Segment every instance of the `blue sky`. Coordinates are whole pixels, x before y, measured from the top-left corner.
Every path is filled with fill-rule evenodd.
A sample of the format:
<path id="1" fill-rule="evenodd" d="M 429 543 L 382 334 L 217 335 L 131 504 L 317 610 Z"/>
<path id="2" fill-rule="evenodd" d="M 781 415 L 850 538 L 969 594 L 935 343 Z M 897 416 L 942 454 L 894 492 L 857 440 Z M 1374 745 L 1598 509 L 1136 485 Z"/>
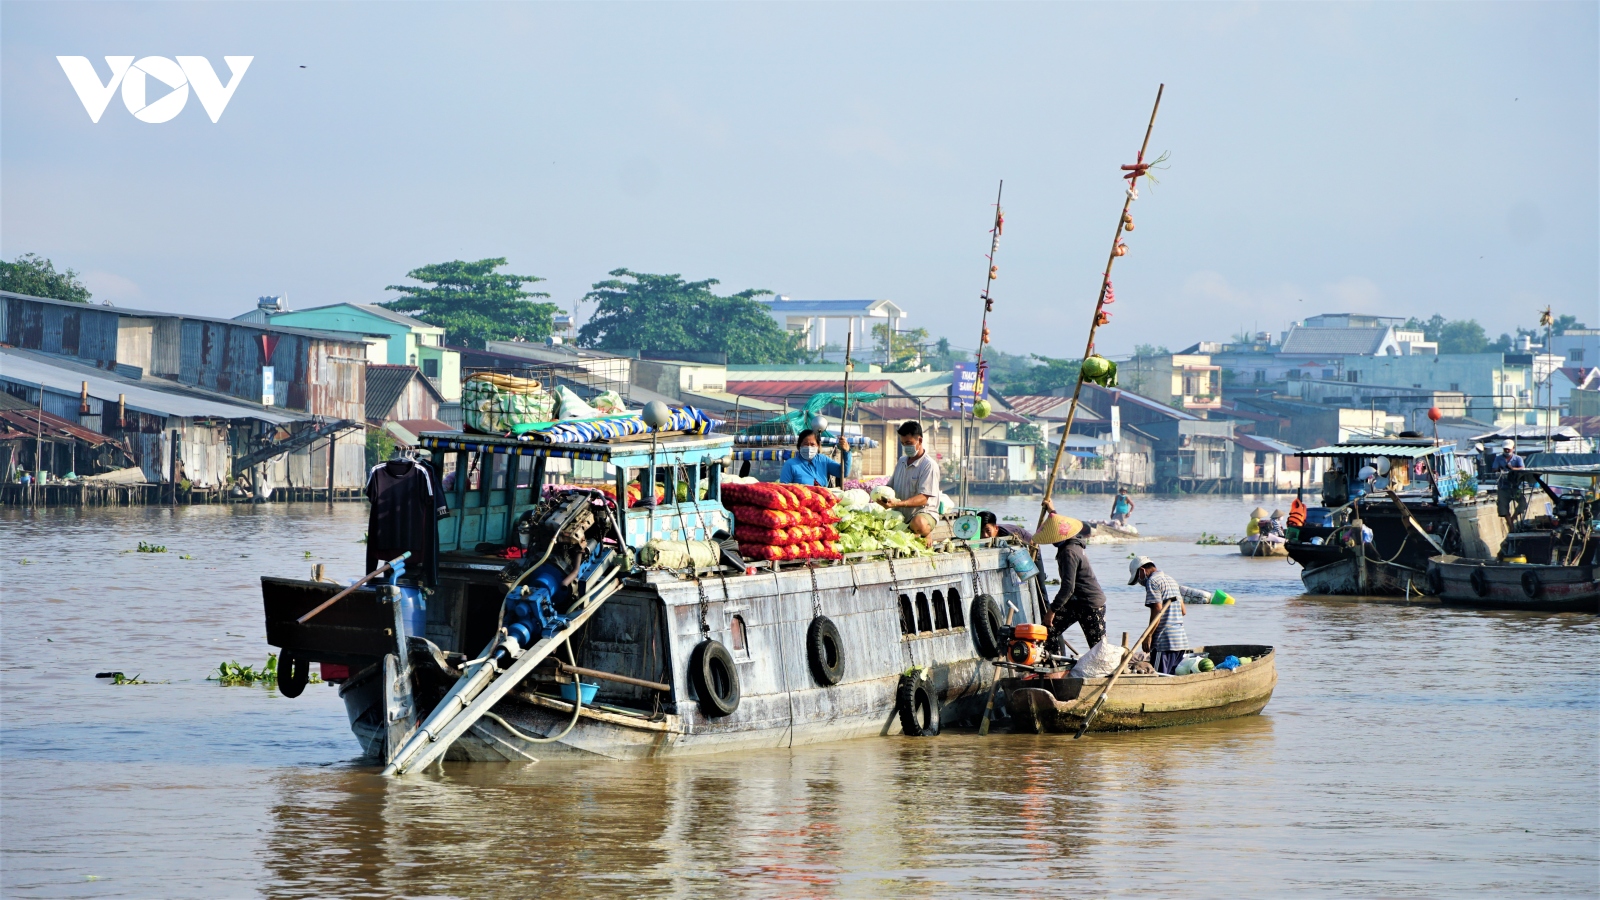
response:
<path id="1" fill-rule="evenodd" d="M 1151 149 L 1171 152 L 1170 166 L 1134 206 L 1137 228 L 1114 274 L 1118 302 L 1099 349 L 1124 353 L 1141 341 L 1178 347 L 1333 310 L 1478 318 L 1493 334 L 1533 323 L 1545 303 L 1600 327 L 1600 24 L 1595 3 L 1167 4 L 118 4 L 4 2 L 0 15 L 0 255 L 39 252 L 84 273 L 98 300 L 228 317 L 266 293 L 287 293 L 292 307 L 378 299 L 412 267 L 453 258 L 505 257 L 568 308 L 613 267 L 720 278 L 725 289 L 767 288 L 798 298 L 890 297 L 911 311 L 909 322 L 970 348 L 975 341 L 995 183 L 1005 178 L 1007 215 L 992 331 L 1001 350 L 1064 356 L 1079 354 L 1122 193 L 1118 165 L 1132 161 L 1158 82 L 1168 84 Z M 219 124 L 194 100 L 170 123 L 140 123 L 115 99 L 95 125 L 72 90 L 55 56 L 88 55 L 105 77 L 105 55 L 207 56 L 225 79 L 224 54 L 255 57 Z"/>

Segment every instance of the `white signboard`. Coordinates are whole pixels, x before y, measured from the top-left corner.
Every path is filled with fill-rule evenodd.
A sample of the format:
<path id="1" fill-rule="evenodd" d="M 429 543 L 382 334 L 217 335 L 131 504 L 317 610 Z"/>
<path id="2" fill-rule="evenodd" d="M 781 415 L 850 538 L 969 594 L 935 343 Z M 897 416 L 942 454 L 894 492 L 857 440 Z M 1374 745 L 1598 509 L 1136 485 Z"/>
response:
<path id="1" fill-rule="evenodd" d="M 274 369 L 271 365 L 262 368 L 262 404 L 269 406 L 274 405 L 275 401 L 274 387 Z"/>
<path id="2" fill-rule="evenodd" d="M 1114 443 L 1120 443 L 1120 405 L 1112 405 L 1110 408 L 1110 440 Z"/>

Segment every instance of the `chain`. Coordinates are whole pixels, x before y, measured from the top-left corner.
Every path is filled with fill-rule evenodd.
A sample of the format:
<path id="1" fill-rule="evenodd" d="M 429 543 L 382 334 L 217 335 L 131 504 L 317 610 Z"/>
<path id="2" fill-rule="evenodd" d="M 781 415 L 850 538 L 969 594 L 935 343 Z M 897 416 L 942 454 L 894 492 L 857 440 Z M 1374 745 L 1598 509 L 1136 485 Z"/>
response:
<path id="1" fill-rule="evenodd" d="M 701 578 L 697 573 L 694 577 L 698 590 L 699 602 L 698 615 L 700 632 L 707 635 L 710 629 L 707 622 L 709 601 Z M 724 582 L 724 590 L 726 593 L 726 586 Z"/>
<path id="2" fill-rule="evenodd" d="M 899 592 L 898 580 L 893 563 L 893 551 L 890 551 L 885 558 L 888 564 L 891 576 L 891 581 L 894 592 L 898 598 Z"/>
<path id="3" fill-rule="evenodd" d="M 815 566 L 811 561 L 807 561 L 806 566 L 810 574 L 812 593 L 813 618 L 817 618 L 822 616 L 821 607 L 820 596 Z"/>

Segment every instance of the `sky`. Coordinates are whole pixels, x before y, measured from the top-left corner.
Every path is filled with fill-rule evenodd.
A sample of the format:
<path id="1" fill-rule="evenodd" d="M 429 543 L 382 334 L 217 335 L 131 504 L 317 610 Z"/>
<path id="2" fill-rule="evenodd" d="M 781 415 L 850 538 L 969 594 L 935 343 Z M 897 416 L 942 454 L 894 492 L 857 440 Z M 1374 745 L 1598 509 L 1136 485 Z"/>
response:
<path id="1" fill-rule="evenodd" d="M 975 347 L 995 194 L 1003 178 L 1005 220 L 991 329 L 999 350 L 1063 357 L 1080 355 L 1123 196 L 1120 165 L 1134 161 L 1159 83 L 1166 87 L 1149 145 L 1170 160 L 1132 206 L 1136 227 L 1113 273 L 1117 303 L 1097 349 L 1119 355 L 1144 342 L 1178 349 L 1331 311 L 1478 319 L 1491 336 L 1533 324 L 1545 304 L 1600 328 L 1600 6 L 1595 3 L 960 4 L 2 3 L 0 18 L 0 257 L 36 252 L 79 271 L 99 302 L 225 317 L 247 311 L 261 294 L 285 294 L 292 308 L 389 299 L 407 271 L 432 262 L 502 256 L 568 310 L 612 268 L 720 279 L 721 290 L 768 289 L 797 299 L 890 298 L 910 312 L 904 324 Z M 106 80 L 106 56 L 205 56 L 226 83 L 225 55 L 255 57 L 216 124 L 193 95 L 171 122 L 140 122 L 117 95 L 94 124 L 55 57 L 86 55 Z M 150 102 L 167 89 L 147 78 Z"/>

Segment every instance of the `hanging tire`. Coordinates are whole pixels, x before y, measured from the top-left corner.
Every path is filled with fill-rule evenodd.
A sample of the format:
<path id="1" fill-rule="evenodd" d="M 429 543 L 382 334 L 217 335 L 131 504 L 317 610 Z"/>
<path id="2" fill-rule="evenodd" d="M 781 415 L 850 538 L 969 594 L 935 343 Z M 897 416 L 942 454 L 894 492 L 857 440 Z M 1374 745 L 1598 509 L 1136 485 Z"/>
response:
<path id="1" fill-rule="evenodd" d="M 1430 566 L 1427 571 L 1426 578 L 1426 584 L 1430 594 L 1436 596 L 1441 596 L 1443 592 L 1444 586 L 1442 572 L 1438 566 Z"/>
<path id="2" fill-rule="evenodd" d="M 690 666 L 691 681 L 696 690 L 700 707 L 707 715 L 714 718 L 730 715 L 738 708 L 741 696 L 738 674 L 733 658 L 724 645 L 715 640 L 707 639 L 696 647 L 691 657 Z"/>
<path id="3" fill-rule="evenodd" d="M 825 687 L 838 684 L 843 677 L 843 650 L 841 637 L 837 628 L 828 617 L 819 615 L 812 620 L 807 637 L 807 655 L 812 674 L 818 684 Z"/>
<path id="4" fill-rule="evenodd" d="M 1530 570 L 1524 572 L 1521 577 L 1521 584 L 1524 594 L 1530 599 L 1537 599 L 1542 592 L 1542 582 L 1537 571 Z"/>
<path id="5" fill-rule="evenodd" d="M 1004 643 L 1004 638 L 1001 632 L 1003 625 L 1000 608 L 994 599 L 989 594 L 979 594 L 974 599 L 970 608 L 969 619 L 974 646 L 981 659 L 993 659 L 999 657 Z"/>
<path id="6" fill-rule="evenodd" d="M 1481 567 L 1475 568 L 1470 578 L 1470 583 L 1476 596 L 1483 598 L 1488 596 L 1489 592 L 1489 581 L 1486 571 Z"/>
<path id="7" fill-rule="evenodd" d="M 897 691 L 897 710 L 903 733 L 911 737 L 934 736 L 940 732 L 940 711 L 937 697 L 924 680 L 910 675 L 901 675 Z"/>
<path id="8" fill-rule="evenodd" d="M 291 654 L 286 651 L 279 656 L 276 674 L 277 687 L 285 697 L 294 698 L 300 696 L 309 681 L 309 661 Z"/>

